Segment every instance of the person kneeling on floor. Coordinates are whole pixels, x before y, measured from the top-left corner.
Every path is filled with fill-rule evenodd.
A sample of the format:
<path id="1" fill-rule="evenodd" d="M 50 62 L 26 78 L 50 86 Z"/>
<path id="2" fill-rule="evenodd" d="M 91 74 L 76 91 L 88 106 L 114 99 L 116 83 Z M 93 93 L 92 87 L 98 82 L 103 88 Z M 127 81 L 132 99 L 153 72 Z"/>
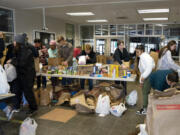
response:
<path id="1" fill-rule="evenodd" d="M 146 114 L 146 109 L 148 105 L 148 96 L 152 87 L 154 90 L 163 91 L 171 87 L 174 87 L 177 83 L 179 80 L 179 78 L 178 73 L 172 70 L 158 70 L 152 73 L 151 74 L 148 79 L 146 84 L 146 89 L 144 89 L 143 94 L 143 108 L 139 111 L 137 111 L 137 114 L 142 115 L 142 114 Z"/>

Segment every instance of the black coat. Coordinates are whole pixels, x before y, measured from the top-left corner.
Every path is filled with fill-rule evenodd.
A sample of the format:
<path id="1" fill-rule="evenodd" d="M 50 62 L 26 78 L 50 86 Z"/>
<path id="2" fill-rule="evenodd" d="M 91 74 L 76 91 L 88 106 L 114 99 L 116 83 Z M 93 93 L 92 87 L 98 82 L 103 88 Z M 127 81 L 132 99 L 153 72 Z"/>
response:
<path id="1" fill-rule="evenodd" d="M 27 82 L 29 78 L 30 79 L 32 80 L 30 81 L 31 83 L 33 78 L 34 80 L 35 74 L 35 70 L 34 59 L 32 51 L 28 47 L 24 45 L 20 45 L 20 46 L 19 50 L 15 53 L 13 59 L 12 58 L 12 63 L 16 68 L 17 73 L 17 77 L 21 77 L 21 78 L 23 77 Z"/>
<path id="2" fill-rule="evenodd" d="M 86 60 L 86 64 L 92 64 L 96 63 L 96 52 L 95 54 L 92 50 L 90 53 L 91 54 L 85 54 L 87 53 L 83 50 L 79 56 L 81 56 L 86 55 L 84 56 L 88 55 L 90 59 Z"/>
<path id="3" fill-rule="evenodd" d="M 3 38 L 0 38 L 0 60 L 3 56 L 3 52 L 5 48 L 5 44 Z"/>
<path id="4" fill-rule="evenodd" d="M 14 45 L 13 44 L 9 44 L 7 47 L 8 51 L 7 49 L 6 57 L 4 63 L 5 65 L 6 63 L 6 62 L 14 57 L 14 50 L 13 52 L 14 48 Z"/>
<path id="5" fill-rule="evenodd" d="M 120 64 L 122 64 L 122 60 L 126 62 L 128 62 L 130 59 L 130 57 L 128 52 L 125 47 L 123 50 L 123 52 L 120 51 L 118 47 L 115 51 L 114 56 L 113 54 L 114 61 L 116 61 Z"/>
<path id="6" fill-rule="evenodd" d="M 40 57 L 39 56 L 38 48 L 37 50 L 32 44 L 28 43 L 26 43 L 27 47 L 30 48 L 33 54 L 34 58 Z"/>

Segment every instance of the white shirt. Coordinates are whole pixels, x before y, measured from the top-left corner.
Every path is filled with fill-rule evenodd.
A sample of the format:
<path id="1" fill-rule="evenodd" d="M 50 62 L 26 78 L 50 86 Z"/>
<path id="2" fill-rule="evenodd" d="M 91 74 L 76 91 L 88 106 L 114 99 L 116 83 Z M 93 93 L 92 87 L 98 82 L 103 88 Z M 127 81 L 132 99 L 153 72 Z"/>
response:
<path id="1" fill-rule="evenodd" d="M 177 71 L 179 68 L 180 70 L 180 66 L 177 65 L 172 58 L 171 51 L 168 50 L 158 61 L 158 64 L 157 69 L 160 70 L 167 70 L 171 69 Z"/>
<path id="2" fill-rule="evenodd" d="M 146 79 L 151 73 L 152 71 L 155 67 L 155 63 L 153 59 L 148 53 L 145 52 L 141 54 L 140 57 L 138 68 L 139 68 L 141 74 L 140 79 L 140 83 L 142 83 L 141 81 L 141 77 L 142 78 Z"/>

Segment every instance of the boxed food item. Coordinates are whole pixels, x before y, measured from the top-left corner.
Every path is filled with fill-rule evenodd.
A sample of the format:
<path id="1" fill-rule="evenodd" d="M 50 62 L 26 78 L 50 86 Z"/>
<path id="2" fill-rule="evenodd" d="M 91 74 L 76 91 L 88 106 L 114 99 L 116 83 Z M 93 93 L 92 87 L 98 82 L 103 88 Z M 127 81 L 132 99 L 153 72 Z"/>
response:
<path id="1" fill-rule="evenodd" d="M 115 70 L 116 75 L 115 75 L 117 79 L 119 76 L 119 71 L 120 65 L 116 64 L 110 64 L 109 67 L 109 74 L 108 72 L 109 76 L 109 77 L 113 77 L 113 71 Z"/>
<path id="2" fill-rule="evenodd" d="M 92 64 L 88 64 L 90 65 L 78 65 L 78 75 L 87 75 L 88 73 L 88 75 L 92 73 L 93 73 L 93 71 L 94 65 Z"/>

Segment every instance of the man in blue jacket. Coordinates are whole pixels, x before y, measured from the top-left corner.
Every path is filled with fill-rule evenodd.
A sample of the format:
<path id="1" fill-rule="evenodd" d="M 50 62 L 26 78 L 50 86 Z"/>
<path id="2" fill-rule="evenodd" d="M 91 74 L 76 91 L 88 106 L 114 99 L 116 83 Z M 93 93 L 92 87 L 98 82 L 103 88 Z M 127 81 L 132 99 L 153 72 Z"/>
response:
<path id="1" fill-rule="evenodd" d="M 177 83 L 179 80 L 179 78 L 178 73 L 172 70 L 158 70 L 150 74 L 150 76 L 148 80 L 147 88 L 143 91 L 143 108 L 139 111 L 137 111 L 137 114 L 142 115 L 146 114 L 146 109 L 148 105 L 148 96 L 152 87 L 154 90 L 163 91 L 171 87 L 174 87 Z"/>

